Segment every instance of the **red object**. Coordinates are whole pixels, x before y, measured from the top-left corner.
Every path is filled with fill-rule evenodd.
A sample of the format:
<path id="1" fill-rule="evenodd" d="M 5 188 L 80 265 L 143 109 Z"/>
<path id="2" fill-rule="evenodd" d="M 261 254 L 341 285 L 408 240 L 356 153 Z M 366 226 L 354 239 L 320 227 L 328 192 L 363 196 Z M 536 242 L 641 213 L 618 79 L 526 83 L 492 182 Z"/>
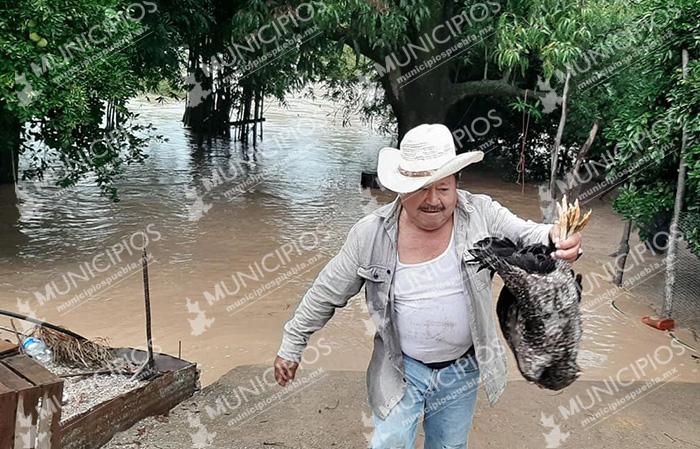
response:
<path id="1" fill-rule="evenodd" d="M 645 316 L 640 320 L 644 323 L 656 329 L 661 330 L 669 330 L 674 328 L 675 324 L 674 320 L 669 318 L 653 318 L 649 316 Z"/>

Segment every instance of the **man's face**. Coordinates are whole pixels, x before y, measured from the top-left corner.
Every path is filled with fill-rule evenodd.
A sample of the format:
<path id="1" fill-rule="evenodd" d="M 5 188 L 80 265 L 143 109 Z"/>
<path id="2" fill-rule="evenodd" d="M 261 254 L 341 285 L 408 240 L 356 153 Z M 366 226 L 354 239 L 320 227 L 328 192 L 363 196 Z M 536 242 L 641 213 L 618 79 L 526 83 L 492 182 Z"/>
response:
<path id="1" fill-rule="evenodd" d="M 449 175 L 422 189 L 415 192 L 400 195 L 400 200 L 404 208 L 409 219 L 420 228 L 424 230 L 433 230 L 438 229 L 448 222 L 452 215 L 457 203 L 457 197 L 456 180 L 453 175 Z"/>

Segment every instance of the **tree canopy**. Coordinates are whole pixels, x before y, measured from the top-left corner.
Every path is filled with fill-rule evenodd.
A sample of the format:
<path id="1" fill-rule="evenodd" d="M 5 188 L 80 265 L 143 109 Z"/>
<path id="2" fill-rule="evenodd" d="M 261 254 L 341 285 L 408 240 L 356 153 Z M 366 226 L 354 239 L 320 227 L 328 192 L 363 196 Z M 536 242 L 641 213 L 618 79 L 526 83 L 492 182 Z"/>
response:
<path id="1" fill-rule="evenodd" d="M 152 91 L 163 97 L 188 98 L 182 121 L 196 133 L 228 139 L 231 123 L 257 123 L 259 102 L 266 96 L 282 100 L 290 91 L 323 84 L 323 94 L 346 105 L 345 113 L 360 111 L 364 117 L 400 138 L 408 129 L 422 122 L 440 122 L 453 129 L 460 150 L 480 148 L 488 138 L 493 142 L 489 158 L 502 172 L 534 181 L 548 177 L 550 159 L 547 153 L 561 129 L 557 177 L 570 173 L 593 124 L 601 129 L 583 161 L 605 161 L 599 177 L 620 188 L 613 207 L 645 232 L 672 211 L 683 128 L 689 137 L 684 155 L 688 173 L 683 212 L 688 224 L 698 215 L 700 166 L 698 135 L 700 4 L 698 0 L 647 0 L 629 1 L 577 0 L 456 1 L 320 0 L 286 2 L 274 0 L 200 1 L 167 1 L 67 0 L 59 2 L 21 0 L 2 3 L 0 81 L 0 181 L 52 173 L 66 186 L 88 176 L 114 195 L 112 180 L 129 164 L 142 160 L 153 131 L 127 108 L 128 99 Z M 682 231 L 697 253 L 700 248 L 698 225 L 685 226 Z M 690 53 L 688 76 L 682 80 L 680 57 L 683 48 Z M 22 173 L 15 173 L 19 152 L 31 163 Z M 487 130 L 481 134 L 473 124 L 486 122 Z M 565 90 L 567 115 L 560 125 Z"/>

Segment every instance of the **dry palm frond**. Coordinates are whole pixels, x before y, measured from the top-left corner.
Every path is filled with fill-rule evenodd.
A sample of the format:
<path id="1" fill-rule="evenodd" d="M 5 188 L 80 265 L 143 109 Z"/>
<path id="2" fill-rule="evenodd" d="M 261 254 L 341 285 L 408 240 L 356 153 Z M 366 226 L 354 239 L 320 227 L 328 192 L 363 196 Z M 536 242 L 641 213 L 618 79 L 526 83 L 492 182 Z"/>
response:
<path id="1" fill-rule="evenodd" d="M 45 327 L 40 326 L 35 330 L 35 335 L 43 341 L 53 353 L 53 359 L 56 363 L 71 367 L 92 369 L 109 368 L 115 358 L 110 347 L 106 344 L 107 340 L 99 338 L 94 341 L 86 340 L 80 340 L 72 336 L 67 335 Z"/>
<path id="2" fill-rule="evenodd" d="M 559 217 L 555 223 L 559 224 L 560 234 L 560 238 L 563 240 L 580 231 L 588 224 L 593 210 L 589 210 L 582 218 L 581 215 L 578 198 L 573 205 L 567 202 L 566 194 L 562 199 L 561 204 L 557 203 L 557 210 Z"/>

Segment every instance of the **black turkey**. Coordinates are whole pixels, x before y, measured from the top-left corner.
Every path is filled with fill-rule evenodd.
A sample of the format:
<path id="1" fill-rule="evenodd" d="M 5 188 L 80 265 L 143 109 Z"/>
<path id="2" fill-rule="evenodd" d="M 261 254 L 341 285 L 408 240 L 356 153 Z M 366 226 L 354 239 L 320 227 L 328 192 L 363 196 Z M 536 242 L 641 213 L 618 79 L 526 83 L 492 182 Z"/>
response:
<path id="1" fill-rule="evenodd" d="M 578 376 L 579 368 L 576 362 L 582 331 L 580 307 L 581 287 L 581 276 L 574 273 L 569 263 L 549 256 L 556 249 L 551 245 L 538 244 L 520 247 L 507 238 L 489 238 L 479 241 L 470 251 L 475 260 L 481 264 L 479 270 L 486 269 L 498 273 L 504 283 L 497 302 L 497 315 L 503 333 L 515 357 L 519 370 L 525 379 L 550 390 L 559 390 L 571 384 Z M 590 219 L 590 212 L 580 220 L 578 202 L 573 206 L 568 206 L 564 198 L 559 220 L 561 239 L 582 229 Z"/>

